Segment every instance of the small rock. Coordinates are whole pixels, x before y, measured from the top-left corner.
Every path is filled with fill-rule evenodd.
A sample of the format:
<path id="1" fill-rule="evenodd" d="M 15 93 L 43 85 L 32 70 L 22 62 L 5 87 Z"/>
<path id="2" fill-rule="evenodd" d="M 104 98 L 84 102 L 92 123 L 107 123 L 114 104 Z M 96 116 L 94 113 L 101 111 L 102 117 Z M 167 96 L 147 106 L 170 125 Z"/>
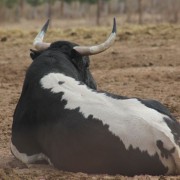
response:
<path id="1" fill-rule="evenodd" d="M 92 38 L 92 35 L 90 34 L 86 34 L 84 37 L 84 39 L 88 39 Z"/>
<path id="2" fill-rule="evenodd" d="M 70 35 L 72 36 L 76 36 L 78 34 L 75 32 L 71 32 Z"/>
<path id="3" fill-rule="evenodd" d="M 7 41 L 7 37 L 2 37 L 1 40 L 1 42 L 3 42 Z"/>

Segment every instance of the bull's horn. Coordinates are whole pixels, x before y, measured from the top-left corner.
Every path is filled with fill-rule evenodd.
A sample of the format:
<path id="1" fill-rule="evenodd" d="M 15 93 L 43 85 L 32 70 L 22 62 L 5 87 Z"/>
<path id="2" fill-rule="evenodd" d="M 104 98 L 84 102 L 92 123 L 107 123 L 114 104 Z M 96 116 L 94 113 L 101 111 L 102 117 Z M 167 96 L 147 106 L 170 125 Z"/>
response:
<path id="1" fill-rule="evenodd" d="M 47 43 L 43 42 L 43 39 L 47 30 L 49 23 L 50 20 L 48 19 L 46 23 L 44 25 L 41 30 L 38 34 L 34 40 L 34 44 L 33 42 L 34 47 L 38 50 L 43 50 L 47 49 L 50 45 L 50 43 Z"/>
<path id="2" fill-rule="evenodd" d="M 76 46 L 72 49 L 74 49 L 82 55 L 92 55 L 100 53 L 106 50 L 112 45 L 115 40 L 116 34 L 116 20 L 114 17 L 113 26 L 112 32 L 107 40 L 103 43 L 99 45 L 91 46 Z"/>

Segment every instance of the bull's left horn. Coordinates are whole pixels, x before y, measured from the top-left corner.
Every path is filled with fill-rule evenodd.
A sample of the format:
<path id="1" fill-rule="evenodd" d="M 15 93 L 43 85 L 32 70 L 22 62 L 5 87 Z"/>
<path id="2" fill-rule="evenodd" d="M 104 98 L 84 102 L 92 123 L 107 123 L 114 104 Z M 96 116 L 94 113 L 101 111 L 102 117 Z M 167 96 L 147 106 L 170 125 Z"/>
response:
<path id="1" fill-rule="evenodd" d="M 46 23 L 44 25 L 41 30 L 38 34 L 34 40 L 34 44 L 33 42 L 34 47 L 38 50 L 43 50 L 47 49 L 50 45 L 50 43 L 47 43 L 43 42 L 43 39 L 47 30 L 49 23 L 49 18 Z"/>
<path id="2" fill-rule="evenodd" d="M 92 55 L 100 53 L 106 50 L 114 43 L 116 35 L 116 20 L 114 17 L 113 26 L 112 32 L 107 40 L 103 43 L 99 45 L 91 46 L 76 46 L 72 49 L 74 49 L 82 55 Z"/>

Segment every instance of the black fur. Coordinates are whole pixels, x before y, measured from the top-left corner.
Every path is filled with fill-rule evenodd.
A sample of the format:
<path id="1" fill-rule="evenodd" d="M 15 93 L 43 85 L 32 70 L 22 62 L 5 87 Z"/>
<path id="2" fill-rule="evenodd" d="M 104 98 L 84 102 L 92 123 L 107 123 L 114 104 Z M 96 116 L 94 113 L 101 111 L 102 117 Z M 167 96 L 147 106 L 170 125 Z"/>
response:
<path id="1" fill-rule="evenodd" d="M 82 57 L 78 52 L 73 49 L 74 46 L 77 46 L 77 44 L 68 42 L 66 41 L 59 41 L 52 43 L 50 47 L 47 50 L 43 51 L 39 51 L 31 50 L 31 51 L 30 55 L 33 61 L 34 61 L 38 60 L 37 64 L 33 62 L 32 66 L 36 66 L 34 67 L 39 68 L 41 63 L 44 68 L 44 71 L 42 68 L 42 72 L 48 73 L 49 72 L 59 72 L 71 77 L 72 77 L 82 82 L 92 89 L 96 89 L 97 88 L 96 83 L 91 74 L 89 70 L 89 58 L 88 56 L 84 56 Z"/>

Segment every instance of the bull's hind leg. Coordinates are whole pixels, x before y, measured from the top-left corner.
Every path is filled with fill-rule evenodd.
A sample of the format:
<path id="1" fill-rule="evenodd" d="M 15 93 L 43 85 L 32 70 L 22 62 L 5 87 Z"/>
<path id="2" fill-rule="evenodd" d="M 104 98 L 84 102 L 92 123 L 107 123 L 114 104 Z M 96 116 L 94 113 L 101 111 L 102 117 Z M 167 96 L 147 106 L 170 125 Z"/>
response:
<path id="1" fill-rule="evenodd" d="M 51 163 L 49 158 L 45 155 L 42 153 L 30 155 L 28 155 L 25 153 L 23 153 L 19 152 L 15 145 L 14 146 L 12 142 L 11 141 L 11 145 L 10 148 L 11 146 L 11 151 L 14 156 L 21 161 L 26 164 L 30 164 L 45 160 L 46 161 L 51 165 L 53 164 Z"/>

